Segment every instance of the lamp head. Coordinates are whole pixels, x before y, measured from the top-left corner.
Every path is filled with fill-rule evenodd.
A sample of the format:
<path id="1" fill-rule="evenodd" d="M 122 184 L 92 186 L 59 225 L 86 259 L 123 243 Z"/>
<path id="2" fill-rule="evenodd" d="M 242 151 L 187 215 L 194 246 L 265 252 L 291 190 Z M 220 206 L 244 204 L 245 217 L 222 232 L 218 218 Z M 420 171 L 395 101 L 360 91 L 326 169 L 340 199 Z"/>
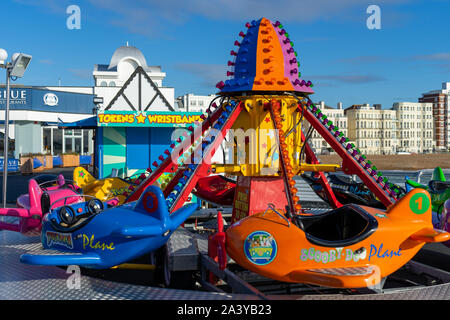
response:
<path id="1" fill-rule="evenodd" d="M 19 57 L 20 53 L 14 53 L 11 58 L 12 63 L 14 64 L 18 57 Z"/>
<path id="2" fill-rule="evenodd" d="M 8 54 L 6 50 L 1 48 L 0 49 L 0 65 L 4 65 L 5 64 L 8 57 Z"/>
<path id="3" fill-rule="evenodd" d="M 31 60 L 32 56 L 30 55 L 25 54 L 21 53 L 15 53 L 12 58 L 12 63 L 11 76 L 21 78 L 23 75 L 28 66 L 28 65 Z"/>

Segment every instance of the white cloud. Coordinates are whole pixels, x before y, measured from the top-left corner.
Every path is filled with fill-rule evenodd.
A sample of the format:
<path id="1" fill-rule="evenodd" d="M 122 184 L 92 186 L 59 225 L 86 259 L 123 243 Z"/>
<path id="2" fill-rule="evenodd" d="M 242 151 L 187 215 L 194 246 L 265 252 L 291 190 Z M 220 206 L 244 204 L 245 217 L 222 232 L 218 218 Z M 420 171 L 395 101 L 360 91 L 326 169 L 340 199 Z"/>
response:
<path id="1" fill-rule="evenodd" d="M 377 82 L 387 80 L 384 78 L 376 75 L 366 74 L 353 74 L 349 75 L 314 75 L 307 77 L 308 79 L 321 80 L 331 80 L 333 81 L 353 84 L 361 84 L 366 83 Z"/>
<path id="2" fill-rule="evenodd" d="M 15 2 L 19 4 L 26 5 L 30 5 L 34 6 L 39 7 L 44 10 L 52 12 L 57 14 L 61 14 L 65 13 L 65 11 L 68 5 L 72 4 L 70 0 L 42 0 L 38 1 L 34 0 L 12 0 Z"/>
<path id="3" fill-rule="evenodd" d="M 438 53 L 423 55 L 418 55 L 413 57 L 414 60 L 434 61 L 450 61 L 450 52 L 440 52 L 442 53 Z"/>
<path id="4" fill-rule="evenodd" d="M 182 24 L 191 19 L 202 17 L 215 21 L 240 21 L 244 24 L 248 21 L 265 17 L 274 21 L 278 20 L 283 23 L 287 22 L 306 23 L 321 20 L 346 20 L 365 19 L 368 2 L 359 0 L 299 0 L 295 1 L 289 0 L 203 0 L 168 0 L 164 1 L 150 0 L 139 0 L 131 2 L 126 0 L 89 0 L 93 6 L 113 13 L 119 17 L 108 22 L 112 24 L 127 28 L 130 32 L 155 37 L 161 37 L 169 29 L 168 24 Z M 413 0 L 378 0 L 377 4 L 381 6 L 385 4 L 389 5 L 409 2 Z"/>
<path id="5" fill-rule="evenodd" d="M 40 59 L 39 61 L 41 64 L 52 65 L 54 64 L 54 61 L 50 59 Z"/>

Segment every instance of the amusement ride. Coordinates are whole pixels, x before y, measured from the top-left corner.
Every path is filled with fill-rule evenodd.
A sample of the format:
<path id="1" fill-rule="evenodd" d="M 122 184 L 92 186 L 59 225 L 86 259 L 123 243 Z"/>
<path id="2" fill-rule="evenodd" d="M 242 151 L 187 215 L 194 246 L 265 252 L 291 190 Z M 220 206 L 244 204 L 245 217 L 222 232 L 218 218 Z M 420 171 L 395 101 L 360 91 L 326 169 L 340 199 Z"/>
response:
<path id="1" fill-rule="evenodd" d="M 289 35 L 280 22 L 264 18 L 246 23 L 247 31 L 238 33 L 242 40 L 234 42 L 236 47 L 230 53 L 228 80 L 217 83 L 218 96 L 201 117 L 202 121 L 184 131 L 144 173 L 128 179 L 112 178 L 97 180 L 81 168 L 74 170 L 74 182 L 82 190 L 62 197 L 76 197 L 76 201 L 49 206 L 50 199 L 37 216 L 15 208 L 0 214 L 38 219 L 42 226 L 43 251 L 21 255 L 22 263 L 37 265 L 66 265 L 77 264 L 93 268 L 108 268 L 125 263 L 145 253 L 155 252 L 167 242 L 172 234 L 198 207 L 194 204 L 186 205 L 192 192 L 211 202 L 232 206 L 231 221 L 225 226 L 219 213 L 215 232 L 209 236 L 209 255 L 223 271 L 231 261 L 252 272 L 276 281 L 307 284 L 336 288 L 359 288 L 377 285 L 412 259 L 425 243 L 449 241 L 450 234 L 432 225 L 432 202 L 428 190 L 418 187 L 406 193 L 388 179 L 311 100 L 310 95 L 314 94 L 312 81 L 303 80 L 300 71 L 300 58 Z M 326 173 L 337 172 L 357 176 L 376 198 L 377 207 L 354 203 L 341 203 L 329 183 Z M 295 176 L 312 173 L 332 209 L 316 214 L 301 205 L 302 195 L 296 187 Z M 317 131 L 342 159 L 342 164 L 322 164 L 308 142 L 313 130 Z M 212 162 L 214 154 L 223 144 L 229 152 L 226 163 Z M 36 192 L 30 189 L 30 202 L 42 203 L 43 199 L 34 199 Z M 163 174 L 171 176 L 161 186 L 160 179 Z M 97 203 L 92 203 L 86 196 L 96 197 Z"/>

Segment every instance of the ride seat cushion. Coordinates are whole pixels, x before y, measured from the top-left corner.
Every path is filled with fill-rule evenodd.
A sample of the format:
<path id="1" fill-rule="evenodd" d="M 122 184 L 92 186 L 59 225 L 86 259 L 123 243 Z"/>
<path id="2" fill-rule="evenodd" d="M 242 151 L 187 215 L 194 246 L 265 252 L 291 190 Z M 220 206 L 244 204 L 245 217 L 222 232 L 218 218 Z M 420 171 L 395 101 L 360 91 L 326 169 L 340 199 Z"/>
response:
<path id="1" fill-rule="evenodd" d="M 296 216 L 302 221 L 307 238 L 312 242 L 324 246 L 347 246 L 360 241 L 367 237 L 376 230 L 378 224 L 376 219 L 360 207 L 355 205 L 345 205 L 343 207 L 314 216 Z"/>

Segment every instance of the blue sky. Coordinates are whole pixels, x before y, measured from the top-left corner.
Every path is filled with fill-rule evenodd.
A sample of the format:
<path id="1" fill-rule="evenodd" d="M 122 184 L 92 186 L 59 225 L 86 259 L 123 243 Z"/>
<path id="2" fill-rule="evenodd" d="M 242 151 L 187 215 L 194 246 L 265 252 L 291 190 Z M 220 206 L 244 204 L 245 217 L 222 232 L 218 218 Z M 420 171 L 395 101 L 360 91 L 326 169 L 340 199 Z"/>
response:
<path id="1" fill-rule="evenodd" d="M 227 63 L 240 31 L 246 31 L 245 22 L 264 17 L 282 22 L 300 56 L 302 77 L 315 83 L 313 101 L 323 100 L 333 107 L 341 100 L 346 107 L 352 104 L 381 103 L 384 109 L 399 101 L 416 101 L 425 91 L 440 89 L 442 81 L 450 81 L 450 43 L 448 39 L 450 2 L 441 0 L 392 0 L 388 1 L 332 0 L 184 0 L 135 0 L 68 0 L 3 0 L 0 26 L 4 33 L 0 45 L 11 55 L 18 51 L 33 54 L 33 59 L 24 77 L 17 82 L 27 85 L 57 85 L 60 77 L 62 85 L 93 85 L 92 71 L 94 64 L 108 64 L 115 49 L 128 42 L 142 50 L 149 65 L 160 65 L 167 76 L 163 85 L 174 87 L 176 96 L 187 93 L 208 94 L 216 92 L 215 83 L 226 79 Z M 81 8 L 81 30 L 68 30 L 66 8 L 74 3 Z M 377 4 L 381 10 L 381 30 L 369 30 L 365 24 L 370 14 L 366 13 L 367 6 Z"/>

